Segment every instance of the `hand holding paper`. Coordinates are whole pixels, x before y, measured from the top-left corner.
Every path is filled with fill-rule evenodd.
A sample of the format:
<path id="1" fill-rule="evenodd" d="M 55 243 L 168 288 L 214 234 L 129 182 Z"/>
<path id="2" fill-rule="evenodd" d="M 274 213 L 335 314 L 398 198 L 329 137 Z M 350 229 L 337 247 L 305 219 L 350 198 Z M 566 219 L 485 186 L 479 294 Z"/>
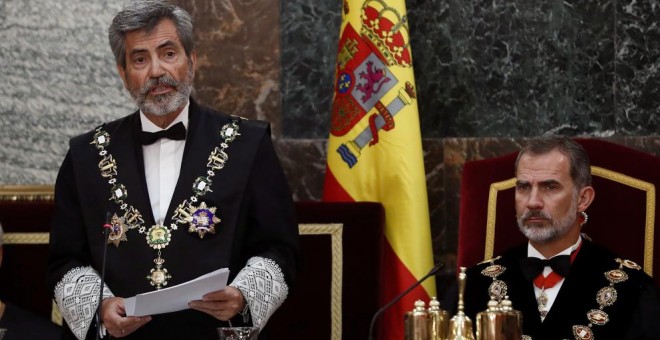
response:
<path id="1" fill-rule="evenodd" d="M 226 321 L 242 312 L 247 305 L 247 302 L 244 298 L 241 291 L 235 287 L 227 286 L 224 289 L 206 294 L 202 300 L 197 300 L 193 301 L 189 304 L 190 308 L 210 315 L 219 320 Z"/>
<path id="2" fill-rule="evenodd" d="M 140 316 L 160 314 L 177 311 L 189 308 L 188 303 L 194 300 L 201 300 L 202 296 L 208 293 L 220 290 L 226 287 L 229 271 L 226 267 L 204 275 L 192 280 L 178 285 L 155 291 L 141 294 L 125 299 L 124 303 L 127 316 Z"/>

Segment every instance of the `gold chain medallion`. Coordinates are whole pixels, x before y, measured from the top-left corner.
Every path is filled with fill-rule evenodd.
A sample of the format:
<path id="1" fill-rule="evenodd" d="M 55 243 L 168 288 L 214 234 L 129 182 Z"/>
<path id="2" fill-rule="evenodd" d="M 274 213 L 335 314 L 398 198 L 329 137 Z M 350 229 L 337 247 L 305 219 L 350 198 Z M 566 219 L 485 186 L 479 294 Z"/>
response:
<path id="1" fill-rule="evenodd" d="M 144 234 L 148 246 L 158 251 L 154 266 L 147 277 L 151 285 L 159 289 L 166 285 L 171 277 L 167 270 L 162 266 L 165 260 L 161 258 L 161 250 L 168 246 L 172 240 L 172 232 L 178 229 L 177 224 L 187 225 L 189 232 L 196 233 L 202 240 L 207 233 L 215 234 L 216 226 L 222 220 L 216 215 L 217 207 L 208 207 L 204 201 L 195 206 L 190 203 L 197 203 L 199 199 L 211 190 L 212 182 L 215 172 L 223 168 L 228 160 L 226 150 L 231 142 L 239 136 L 239 119 L 235 117 L 231 123 L 224 124 L 220 130 L 220 135 L 223 139 L 222 143 L 211 152 L 208 158 L 206 175 L 197 177 L 192 186 L 193 196 L 183 202 L 174 211 L 171 225 L 156 224 L 147 229 L 142 214 L 135 208 L 127 203 L 128 191 L 124 185 L 117 182 L 118 166 L 116 159 L 106 149 L 110 144 L 110 135 L 102 129 L 103 125 L 96 128 L 92 143 L 99 151 L 100 161 L 98 165 L 102 177 L 107 178 L 110 186 L 110 200 L 116 203 L 123 212 L 121 218 L 114 214 L 108 241 L 118 247 L 122 241 L 128 241 L 126 235 L 129 230 L 138 229 L 139 234 Z"/>

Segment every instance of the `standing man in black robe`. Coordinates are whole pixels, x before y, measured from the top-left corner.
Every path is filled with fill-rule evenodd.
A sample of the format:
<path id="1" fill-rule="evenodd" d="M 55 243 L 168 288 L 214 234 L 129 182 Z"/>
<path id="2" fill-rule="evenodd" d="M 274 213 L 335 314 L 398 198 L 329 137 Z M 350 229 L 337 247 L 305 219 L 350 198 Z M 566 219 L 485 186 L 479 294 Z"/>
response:
<path id="1" fill-rule="evenodd" d="M 58 174 L 55 191 L 56 211 L 50 238 L 48 282 L 65 321 L 69 338 L 95 338 L 97 331 L 119 337 L 146 339 L 208 339 L 217 337 L 216 326 L 248 324 L 262 328 L 286 297 L 294 279 L 298 254 L 298 235 L 291 194 L 271 141 L 269 124 L 226 115 L 201 106 L 190 98 L 197 61 L 191 16 L 182 9 L 162 1 L 135 1 L 117 14 L 109 29 L 109 39 L 120 77 L 140 109 L 123 118 L 103 125 L 70 141 L 70 147 Z M 151 316 L 126 316 L 124 299 L 138 294 L 179 284 L 226 266 L 230 271 L 229 284 L 225 289 L 207 294 L 200 301 L 191 301 L 187 310 Z M 101 328 L 93 318 L 103 289 Z M 104 283 L 100 278 L 105 247 L 107 251 Z M 103 224 L 110 227 L 109 239 L 104 239 Z"/>
<path id="2" fill-rule="evenodd" d="M 573 339 L 647 339 L 660 339 L 660 296 L 650 277 L 636 263 L 617 256 L 590 241 L 580 230 L 588 218 L 586 211 L 596 196 L 591 183 L 590 160 L 580 145 L 568 137 L 546 136 L 533 139 L 519 152 L 515 167 L 516 174 L 515 203 L 519 229 L 529 239 L 528 243 L 511 249 L 500 256 L 484 262 L 468 270 L 465 291 L 465 313 L 474 320 L 476 314 L 486 309 L 489 300 L 501 301 L 507 297 L 513 304 L 513 308 L 522 312 L 524 339 L 542 340 Z M 625 226 L 621 226 L 621 232 L 625 232 Z"/>

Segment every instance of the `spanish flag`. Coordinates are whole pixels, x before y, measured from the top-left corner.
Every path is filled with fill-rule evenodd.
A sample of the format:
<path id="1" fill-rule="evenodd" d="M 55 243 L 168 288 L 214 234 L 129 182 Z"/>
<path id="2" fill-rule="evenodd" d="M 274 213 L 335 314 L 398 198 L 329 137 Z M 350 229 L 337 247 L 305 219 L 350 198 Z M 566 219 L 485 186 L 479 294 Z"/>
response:
<path id="1" fill-rule="evenodd" d="M 433 267 L 433 261 L 426 185 L 417 102 L 405 0 L 344 0 L 337 60 L 326 173 L 323 201 L 377 201 L 384 205 L 386 217 L 385 243 L 383 254 L 381 286 L 381 306 L 387 303 L 422 277 Z M 403 339 L 403 314 L 413 309 L 415 300 L 429 301 L 430 296 L 435 296 L 435 281 L 430 278 L 385 312 L 380 321 L 381 327 L 379 333 L 381 339 Z"/>

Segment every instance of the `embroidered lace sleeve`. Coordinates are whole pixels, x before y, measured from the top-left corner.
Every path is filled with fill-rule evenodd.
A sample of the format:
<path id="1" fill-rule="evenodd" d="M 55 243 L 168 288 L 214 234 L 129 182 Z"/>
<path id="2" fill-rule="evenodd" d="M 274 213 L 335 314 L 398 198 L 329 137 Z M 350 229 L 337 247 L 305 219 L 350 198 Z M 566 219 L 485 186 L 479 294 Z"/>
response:
<path id="1" fill-rule="evenodd" d="M 66 321 L 71 330 L 78 339 L 85 339 L 95 315 L 97 309 L 99 304 L 99 290 L 101 286 L 101 281 L 100 276 L 91 266 L 74 268 L 65 274 L 61 281 L 58 282 L 54 290 L 55 301 L 63 317 Z M 115 296 L 104 283 L 103 294 L 103 299 Z"/>
<path id="2" fill-rule="evenodd" d="M 246 266 L 239 272 L 234 280 L 230 285 L 240 290 L 245 298 L 254 326 L 263 328 L 276 309 L 281 305 L 286 298 L 289 290 L 280 267 L 276 262 L 271 259 L 260 257 L 252 257 L 247 262 Z"/>

